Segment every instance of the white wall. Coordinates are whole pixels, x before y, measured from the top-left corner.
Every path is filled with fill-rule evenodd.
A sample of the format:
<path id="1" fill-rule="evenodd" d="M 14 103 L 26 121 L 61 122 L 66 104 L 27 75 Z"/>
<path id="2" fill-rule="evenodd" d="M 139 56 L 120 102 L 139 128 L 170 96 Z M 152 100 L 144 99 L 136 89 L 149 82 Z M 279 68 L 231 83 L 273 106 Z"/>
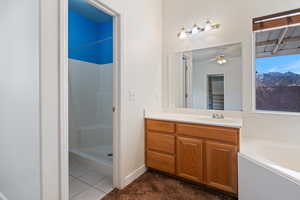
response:
<path id="1" fill-rule="evenodd" d="M 59 76 L 60 71 L 59 64 L 61 62 L 65 62 L 64 60 L 60 60 L 59 49 L 60 45 L 59 41 L 60 29 L 62 30 L 67 27 L 61 27 L 58 25 L 59 19 L 59 2 L 63 2 L 58 0 L 40 0 L 40 70 L 40 96 L 41 118 L 40 125 L 41 123 L 41 176 L 42 182 L 41 187 L 43 200 L 55 200 L 60 198 L 60 190 L 65 190 L 67 189 L 60 184 L 60 176 L 62 175 L 59 171 L 60 165 L 59 158 L 65 158 L 64 155 L 59 156 L 60 150 L 60 144 L 65 142 L 68 138 L 61 137 L 60 126 L 62 126 L 67 129 L 67 121 L 60 121 L 60 110 L 67 115 L 67 108 L 63 105 L 59 105 L 60 95 L 68 97 L 68 93 L 64 94 L 65 86 L 63 90 L 59 90 L 59 85 L 60 81 L 67 81 Z M 69 176 L 66 173 L 66 178 Z"/>
<path id="2" fill-rule="evenodd" d="M 121 176 L 123 184 L 131 178 L 130 174 L 144 165 L 144 124 L 143 111 L 145 107 L 157 109 L 161 106 L 161 71 L 162 45 L 161 40 L 162 22 L 162 4 L 161 0 L 107 0 L 103 0 L 104 3 L 120 13 L 122 18 L 121 24 L 122 28 L 122 58 L 123 65 L 121 70 L 122 76 L 122 98 L 121 111 L 122 115 L 121 126 L 121 139 L 120 150 L 122 158 L 121 163 Z M 128 94 L 129 91 L 135 93 L 135 101 L 129 101 Z"/>
<path id="3" fill-rule="evenodd" d="M 0 24 L 1 28 L 0 39 L 0 91 L 1 95 L 0 106 L 0 193 L 2 193 L 10 200 L 26 199 L 35 200 L 40 200 L 40 142 L 39 119 L 39 0 L 11 0 L 9 1 L 0 1 Z"/>
<path id="4" fill-rule="evenodd" d="M 112 114 L 113 90 L 112 70 L 113 64 L 108 64 L 102 65 L 80 61 L 79 60 L 69 59 L 69 114 L 69 121 L 70 125 L 69 136 L 69 146 L 71 149 L 86 148 L 102 145 L 112 145 L 113 141 L 112 122 L 113 118 Z"/>
<path id="5" fill-rule="evenodd" d="M 207 109 L 208 93 L 207 95 L 208 87 L 208 83 L 207 79 L 208 75 L 224 74 L 224 110 L 234 110 L 238 111 L 242 109 L 242 97 L 241 64 L 241 58 L 228 58 L 228 63 L 224 65 L 220 65 L 215 62 L 199 61 L 193 61 L 193 84 L 192 82 L 193 89 L 193 108 L 198 109 Z"/>
<path id="6" fill-rule="evenodd" d="M 175 52 L 203 48 L 225 44 L 242 42 L 243 95 L 244 125 L 242 132 L 242 137 L 262 137 L 280 140 L 284 139 L 288 142 L 300 143 L 300 134 L 298 134 L 300 127 L 300 123 L 294 123 L 300 120 L 300 115 L 295 115 L 291 116 L 287 115 L 257 114 L 259 113 L 251 114 L 252 110 L 252 48 L 252 18 L 289 10 L 300 7 L 300 1 L 292 0 L 280 1 L 282 0 L 258 0 L 246 1 L 232 0 L 228 1 L 208 0 L 189 0 L 185 1 L 179 0 L 163 0 L 163 23 L 164 69 L 164 77 L 167 77 L 167 55 Z M 208 18 L 221 24 L 221 28 L 217 30 L 202 33 L 199 39 L 187 40 L 179 40 L 176 35 L 182 26 L 192 27 L 194 23 L 203 23 Z M 168 94 L 168 80 L 164 79 L 163 94 Z M 169 101 L 167 100 L 162 104 L 166 107 Z M 169 98 L 164 96 L 164 100 Z"/>

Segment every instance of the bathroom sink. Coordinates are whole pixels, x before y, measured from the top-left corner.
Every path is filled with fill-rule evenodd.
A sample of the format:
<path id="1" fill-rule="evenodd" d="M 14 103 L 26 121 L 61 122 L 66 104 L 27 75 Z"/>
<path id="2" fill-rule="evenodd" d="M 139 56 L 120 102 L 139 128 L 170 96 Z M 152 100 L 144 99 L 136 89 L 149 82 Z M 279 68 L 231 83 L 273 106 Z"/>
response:
<path id="1" fill-rule="evenodd" d="M 226 119 L 220 119 L 208 118 L 204 119 L 206 118 L 201 118 L 201 120 L 204 120 L 209 122 L 213 122 L 228 123 L 236 123 L 236 120 L 228 119 L 224 118 Z"/>

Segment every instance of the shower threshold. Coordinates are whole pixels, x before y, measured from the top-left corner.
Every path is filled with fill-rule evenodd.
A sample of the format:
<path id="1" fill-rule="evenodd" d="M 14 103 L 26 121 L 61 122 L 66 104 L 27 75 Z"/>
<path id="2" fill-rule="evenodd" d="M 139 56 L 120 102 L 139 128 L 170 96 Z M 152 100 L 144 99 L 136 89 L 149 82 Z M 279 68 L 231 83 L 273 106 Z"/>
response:
<path id="1" fill-rule="evenodd" d="M 75 149 L 71 149 L 70 152 L 70 156 L 78 160 L 86 165 L 94 167 L 102 173 L 108 176 L 112 176 L 113 172 L 113 155 L 111 152 L 111 147 L 109 146 L 98 146 L 96 147 L 87 148 Z M 108 155 L 112 154 L 111 155 L 111 156 Z"/>

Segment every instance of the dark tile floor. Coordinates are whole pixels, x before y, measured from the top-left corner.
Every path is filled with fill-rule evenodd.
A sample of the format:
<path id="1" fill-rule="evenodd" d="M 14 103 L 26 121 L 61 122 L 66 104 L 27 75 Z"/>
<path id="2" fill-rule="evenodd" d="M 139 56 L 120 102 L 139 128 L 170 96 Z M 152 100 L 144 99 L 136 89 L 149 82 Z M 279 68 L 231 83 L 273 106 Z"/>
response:
<path id="1" fill-rule="evenodd" d="M 180 180 L 175 179 L 153 171 L 147 172 L 138 179 L 124 189 L 122 190 L 115 190 L 113 191 L 103 198 L 103 200 L 235 200 L 237 199 L 207 188 L 204 188 L 204 186 L 200 186 L 184 182 Z"/>

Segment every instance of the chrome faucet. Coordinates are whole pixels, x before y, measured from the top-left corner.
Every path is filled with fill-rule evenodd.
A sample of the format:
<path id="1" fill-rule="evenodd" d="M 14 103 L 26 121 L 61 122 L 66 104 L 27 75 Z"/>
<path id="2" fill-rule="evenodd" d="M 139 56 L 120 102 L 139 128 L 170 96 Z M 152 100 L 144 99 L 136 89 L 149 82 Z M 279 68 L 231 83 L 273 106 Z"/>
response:
<path id="1" fill-rule="evenodd" d="M 215 119 L 224 119 L 224 115 L 223 114 L 213 113 L 212 118 Z"/>

